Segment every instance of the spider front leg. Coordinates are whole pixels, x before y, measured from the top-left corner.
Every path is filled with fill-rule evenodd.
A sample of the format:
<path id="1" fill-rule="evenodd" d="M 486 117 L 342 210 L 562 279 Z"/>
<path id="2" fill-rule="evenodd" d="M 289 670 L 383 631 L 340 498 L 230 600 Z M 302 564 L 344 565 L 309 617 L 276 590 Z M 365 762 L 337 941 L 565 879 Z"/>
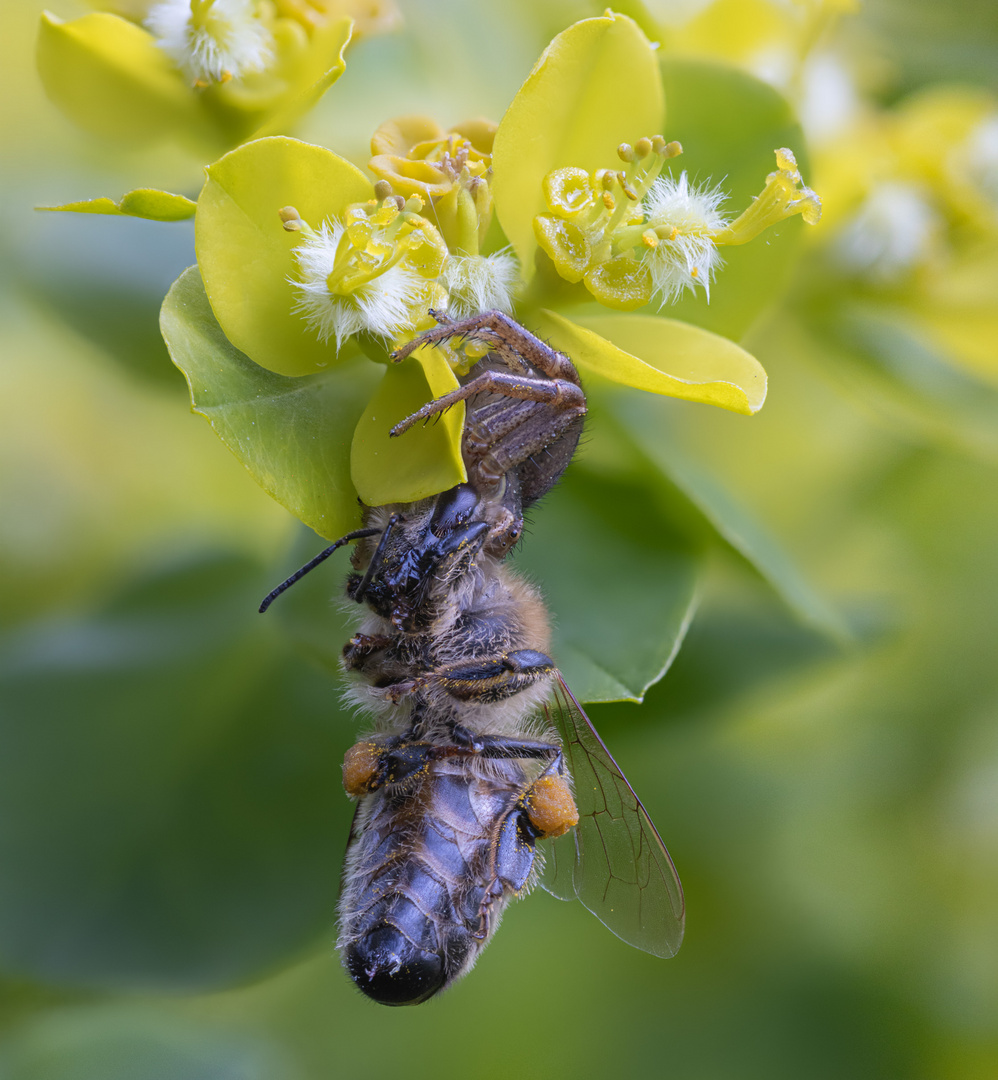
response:
<path id="1" fill-rule="evenodd" d="M 579 385 L 562 379 L 540 379 L 508 372 L 489 370 L 474 378 L 470 382 L 439 398 L 429 402 L 420 409 L 394 426 L 389 434 L 396 438 L 421 420 L 428 420 L 434 416 L 442 413 L 458 402 L 483 393 L 493 393 L 509 398 L 552 406 L 555 410 L 572 412 L 585 411 L 585 395 Z"/>
<path id="2" fill-rule="evenodd" d="M 394 352 L 392 357 L 397 363 L 421 345 L 439 343 L 461 336 L 474 338 L 491 345 L 510 369 L 526 373 L 531 367 L 552 379 L 563 379 L 579 385 L 579 377 L 574 365 L 568 357 L 550 346 L 502 311 L 490 310 L 459 320 L 453 320 L 444 313 L 430 312 L 438 322 L 438 326 L 423 333 Z"/>

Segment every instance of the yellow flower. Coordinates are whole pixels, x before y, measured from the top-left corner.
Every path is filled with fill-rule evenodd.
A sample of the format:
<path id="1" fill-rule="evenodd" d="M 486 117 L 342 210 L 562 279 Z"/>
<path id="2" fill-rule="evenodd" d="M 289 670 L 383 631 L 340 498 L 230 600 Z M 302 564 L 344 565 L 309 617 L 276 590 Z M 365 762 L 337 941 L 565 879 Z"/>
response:
<path id="1" fill-rule="evenodd" d="M 768 176 L 763 191 L 738 218 L 730 222 L 719 211 L 727 196 L 716 186 L 691 184 L 685 171 L 677 177 L 659 175 L 667 161 L 683 152 L 679 144 L 657 136 L 618 147 L 618 155 L 628 168 L 616 172 L 606 169 L 589 174 L 572 167 L 555 170 L 544 178 L 545 198 L 550 212 L 534 219 L 535 238 L 565 281 L 582 283 L 599 302 L 615 309 L 634 310 L 656 297 L 661 305 L 674 302 L 687 290 L 694 293 L 699 284 L 709 300 L 710 285 L 721 262 L 717 246 L 745 244 L 768 227 L 798 213 L 811 225 L 820 220 L 821 204 L 815 193 L 804 186 L 793 153 L 787 148 L 776 150 L 777 169 Z"/>
<path id="2" fill-rule="evenodd" d="M 430 308 L 446 306 L 447 294 L 437 280 L 449 253 L 437 230 L 417 213 L 423 206 L 417 196 L 405 203 L 382 182 L 372 201 L 347 205 L 341 217 L 327 218 L 316 232 L 303 222 L 292 206 L 278 212 L 286 230 L 303 233 L 306 239 L 293 250 L 299 273 L 294 283 L 298 301 L 296 309 L 324 343 L 334 337 L 337 351 L 350 336 L 365 333 L 392 343 L 433 324 L 428 315 Z"/>
<path id="3" fill-rule="evenodd" d="M 359 32 L 385 30 L 395 19 L 391 0 L 335 3 L 330 0 L 276 0 L 157 0 L 132 17 L 97 11 L 66 23 L 48 12 L 42 15 L 37 50 L 38 69 L 49 98 L 74 122 L 99 136 L 134 143 L 172 135 L 202 148 L 223 149 L 258 133 L 283 130 L 310 108 L 344 71 L 344 48 Z"/>
<path id="4" fill-rule="evenodd" d="M 374 174 L 389 183 L 396 192 L 404 197 L 419 195 L 425 200 L 427 214 L 439 228 L 451 250 L 469 255 L 477 254 L 487 232 L 492 216 L 492 201 L 489 180 L 492 146 L 496 124 L 487 120 L 475 120 L 446 131 L 435 121 L 423 116 L 405 116 L 382 124 L 372 138 L 369 167 Z"/>

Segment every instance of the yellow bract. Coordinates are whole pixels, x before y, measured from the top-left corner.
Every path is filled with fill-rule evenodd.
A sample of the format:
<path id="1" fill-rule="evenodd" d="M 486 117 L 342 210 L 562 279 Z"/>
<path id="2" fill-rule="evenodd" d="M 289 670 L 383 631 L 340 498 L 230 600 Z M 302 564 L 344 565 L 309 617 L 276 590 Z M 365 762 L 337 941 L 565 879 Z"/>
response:
<path id="1" fill-rule="evenodd" d="M 465 408 L 463 401 L 443 413 L 438 422 L 394 438 L 389 435 L 391 428 L 430 400 L 457 388 L 458 382 L 442 353 L 433 347 L 420 349 L 400 364 L 390 364 L 378 389 L 370 401 L 355 431 L 351 455 L 351 471 L 353 482 L 362 501 L 373 506 L 394 502 L 410 502 L 438 493 L 465 481 L 467 477 L 460 450 Z"/>
<path id="2" fill-rule="evenodd" d="M 204 123 L 191 90 L 148 32 L 133 23 L 112 14 L 97 11 L 67 23 L 47 11 L 41 19 L 37 49 L 38 70 L 49 98 L 72 120 L 86 130 L 103 137 L 127 141 L 145 141 L 164 131 L 191 124 L 196 130 Z"/>
<path id="3" fill-rule="evenodd" d="M 97 11 L 66 23 L 47 12 L 42 16 L 37 47 L 37 66 L 49 97 L 71 119 L 85 129 L 114 141 L 135 143 L 172 135 L 202 151 L 205 146 L 218 150 L 258 134 L 283 131 L 315 103 L 345 69 L 343 54 L 353 34 L 353 20 L 345 14 L 323 16 L 306 25 L 292 17 L 275 17 L 268 22 L 275 54 L 265 70 L 248 73 L 242 78 L 195 86 L 143 26 L 115 14 Z"/>
<path id="4" fill-rule="evenodd" d="M 534 272 L 534 256 L 538 243 L 533 220 L 548 209 L 543 179 L 557 169 L 572 167 L 588 174 L 610 162 L 621 139 L 633 132 L 661 130 L 664 117 L 664 100 L 656 53 L 637 25 L 627 17 L 611 13 L 576 23 L 553 39 L 512 101 L 496 133 L 493 154 L 493 191 L 497 216 L 520 261 L 523 274 L 528 280 Z"/>
<path id="5" fill-rule="evenodd" d="M 551 311 L 544 311 L 543 331 L 555 346 L 569 354 L 582 371 L 641 390 L 718 406 L 738 413 L 752 414 L 762 407 L 766 396 L 767 380 L 765 371 L 755 358 L 731 341 L 687 323 L 648 315 L 615 315 L 580 317 L 573 322 Z"/>
<path id="6" fill-rule="evenodd" d="M 230 152 L 208 169 L 206 182 L 198 202 L 195 237 L 198 262 L 211 306 L 228 339 L 261 366 L 284 375 L 304 375 L 336 362 L 336 350 L 309 332 L 296 308 L 295 282 L 297 274 L 294 251 L 302 236 L 284 230 L 277 212 L 284 206 L 295 205 L 304 220 L 318 223 L 342 213 L 348 205 L 372 198 L 374 185 L 353 165 L 328 150 L 291 139 L 274 137 L 255 141 Z"/>

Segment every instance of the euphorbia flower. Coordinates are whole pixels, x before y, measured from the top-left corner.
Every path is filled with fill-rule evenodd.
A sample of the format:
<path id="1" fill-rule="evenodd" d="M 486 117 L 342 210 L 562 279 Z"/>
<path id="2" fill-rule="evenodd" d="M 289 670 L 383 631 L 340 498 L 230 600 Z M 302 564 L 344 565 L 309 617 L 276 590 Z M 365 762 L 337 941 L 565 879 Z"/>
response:
<path id="1" fill-rule="evenodd" d="M 318 100 L 344 70 L 343 52 L 353 36 L 390 28 L 398 18 L 391 0 L 360 4 L 342 0 L 151 0 L 134 19 L 108 12 L 95 12 L 65 23 L 50 12 L 42 15 L 37 51 L 39 73 L 50 99 L 70 118 L 89 131 L 114 140 L 135 143 L 171 134 L 200 148 L 231 146 L 265 130 L 279 131 L 293 123 Z"/>
<path id="2" fill-rule="evenodd" d="M 431 307 L 457 314 L 499 306 L 549 337 L 587 373 L 649 391 L 752 414 L 764 401 L 766 376 L 759 363 L 732 340 L 657 312 L 697 282 L 706 289 L 720 261 L 712 254 L 717 243 L 742 244 L 765 226 L 814 204 L 785 149 L 761 196 L 734 222 L 721 215 L 716 191 L 662 171 L 681 148 L 658 136 L 620 145 L 637 123 L 654 132 L 663 120 L 663 85 L 657 54 L 630 19 L 609 14 L 577 23 L 554 40 L 498 126 L 477 120 L 448 130 L 422 116 L 386 122 L 374 135 L 369 166 L 378 183 L 331 151 L 285 138 L 261 139 L 238 148 L 210 167 L 196 214 L 196 244 L 203 294 L 188 271 L 164 306 L 164 331 L 175 359 L 196 383 L 192 372 L 206 370 L 183 326 L 214 316 L 227 340 L 254 363 L 281 376 L 279 394 L 268 375 L 265 396 L 303 399 L 335 384 L 338 402 L 353 401 L 345 380 L 368 382 L 373 360 L 385 364 L 390 350 L 432 323 Z M 463 406 L 448 411 L 438 423 L 389 440 L 392 425 L 450 387 L 488 346 L 467 341 L 418 351 L 401 365 L 388 364 L 365 408 L 338 415 L 337 424 L 355 423 L 349 466 L 356 492 L 365 503 L 409 502 L 464 479 L 460 449 Z M 327 535 L 348 526 L 357 512 L 353 492 L 336 489 L 337 511 L 320 521 L 297 501 L 296 512 Z M 297 439 L 292 452 L 268 442 L 267 466 L 251 465 L 273 491 L 274 461 L 294 461 L 294 484 L 301 485 L 302 453 Z M 569 274 L 545 224 L 575 228 L 583 253 Z M 225 438 L 238 454 L 257 462 L 261 433 L 242 426 L 240 439 Z M 608 171 L 605 162 L 617 147 L 626 167 Z M 648 314 L 621 312 L 650 302 Z"/>
<path id="3" fill-rule="evenodd" d="M 417 196 L 405 202 L 382 181 L 375 189 L 376 200 L 348 206 L 340 218 L 324 221 L 318 232 L 307 226 L 290 206 L 279 213 L 287 231 L 301 232 L 306 239 L 293 250 L 299 273 L 295 286 L 299 299 L 296 308 L 323 343 L 334 337 L 338 351 L 346 339 L 362 332 L 390 342 L 431 323 L 429 310 L 447 305 L 447 292 L 437 281 L 449 253 L 438 231 L 418 213 L 423 203 Z"/>
<path id="4" fill-rule="evenodd" d="M 718 186 L 691 184 L 685 171 L 678 177 L 659 176 L 664 163 L 683 152 L 679 143 L 656 136 L 618 147 L 618 155 L 629 167 L 623 171 L 604 169 L 588 174 L 577 168 L 556 169 L 543 179 L 548 211 L 533 220 L 537 241 L 566 282 L 580 281 L 601 304 L 629 312 L 657 298 L 660 308 L 701 285 L 708 300 L 710 284 L 721 263 L 718 245 L 747 243 L 766 228 L 798 212 L 812 225 L 820 219 L 820 200 L 802 182 L 791 150 L 776 150 L 778 169 L 768 177 L 763 193 L 732 223 L 718 209 L 728 198 Z"/>

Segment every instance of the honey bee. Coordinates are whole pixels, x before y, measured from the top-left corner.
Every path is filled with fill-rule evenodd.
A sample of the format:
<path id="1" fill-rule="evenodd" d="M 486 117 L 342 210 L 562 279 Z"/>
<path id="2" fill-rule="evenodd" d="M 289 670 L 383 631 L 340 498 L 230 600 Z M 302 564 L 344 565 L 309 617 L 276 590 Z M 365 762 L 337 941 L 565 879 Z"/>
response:
<path id="1" fill-rule="evenodd" d="M 683 936 L 683 893 L 670 857 L 645 810 L 550 659 L 548 618 L 539 593 L 502 562 L 522 533 L 523 512 L 555 484 L 575 452 L 587 405 L 572 361 L 497 311 L 458 321 L 437 315 L 439 325 L 395 353 L 398 360 L 420 345 L 472 337 L 491 347 L 452 393 L 430 402 L 391 431 L 396 436 L 463 400 L 468 401 L 462 448 L 468 481 L 435 497 L 410 504 L 365 508 L 364 527 L 337 541 L 270 594 L 260 609 L 344 543 L 356 541 L 346 595 L 370 609 L 359 630 L 344 648 L 344 668 L 360 677 L 350 696 L 376 718 L 376 731 L 349 750 L 344 765 L 344 786 L 359 801 L 347 850 L 341 894 L 339 945 L 345 967 L 362 992 L 388 1006 L 421 1003 L 465 974 L 489 941 L 507 903 L 539 882 L 557 897 L 578 899 L 623 940 L 658 956 L 673 956 Z"/>

